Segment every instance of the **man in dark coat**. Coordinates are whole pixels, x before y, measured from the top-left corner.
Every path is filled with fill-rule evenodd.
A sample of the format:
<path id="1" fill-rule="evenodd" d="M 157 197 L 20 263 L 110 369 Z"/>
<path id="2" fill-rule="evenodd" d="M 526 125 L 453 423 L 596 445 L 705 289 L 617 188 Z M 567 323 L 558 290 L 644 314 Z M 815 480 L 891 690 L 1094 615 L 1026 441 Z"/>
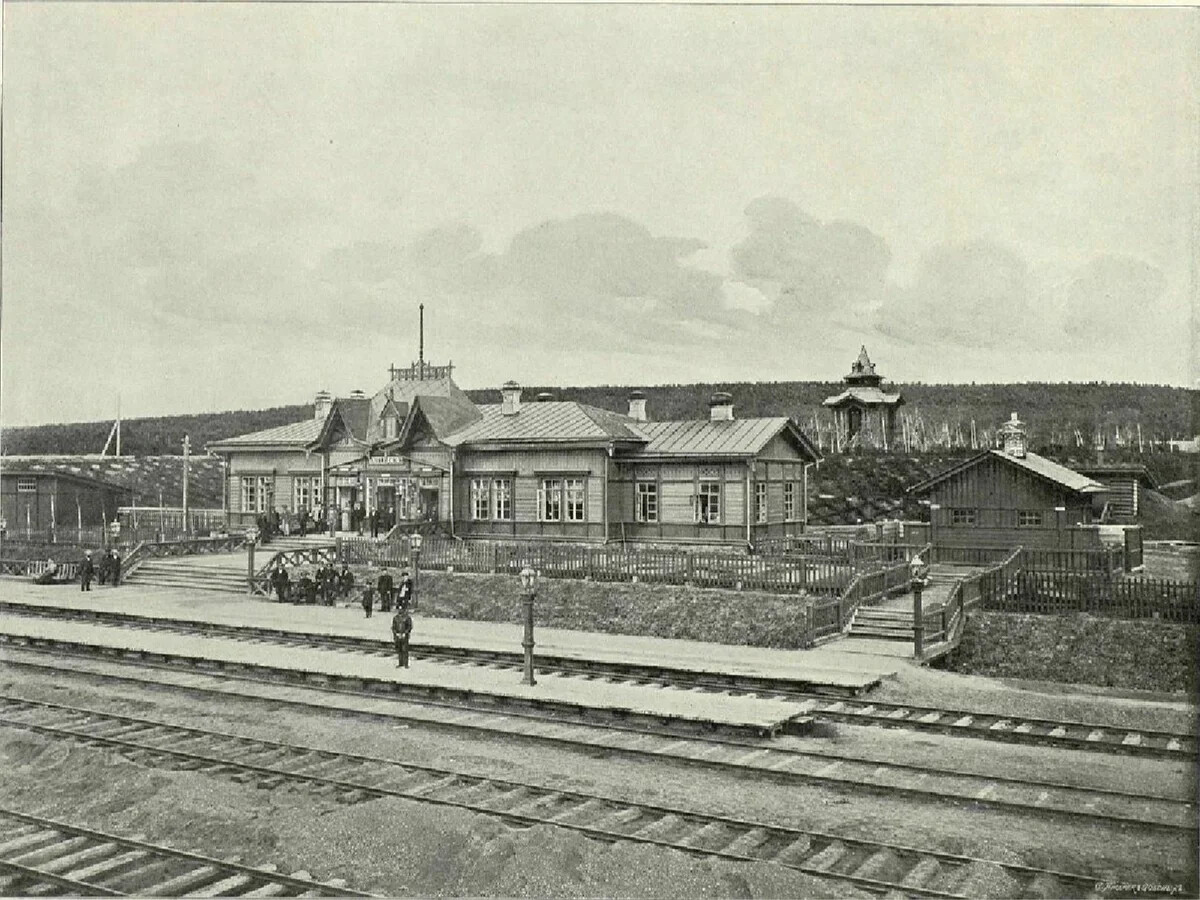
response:
<path id="1" fill-rule="evenodd" d="M 370 511 L 368 519 L 372 537 L 377 538 L 379 533 L 380 515 L 378 509 L 373 509 Z"/>
<path id="2" fill-rule="evenodd" d="M 101 556 L 97 566 L 97 580 L 100 585 L 105 585 L 108 579 L 111 566 L 111 559 L 106 551 L 101 551 Z"/>
<path id="3" fill-rule="evenodd" d="M 281 603 L 286 602 L 287 598 L 289 583 L 289 577 L 285 568 L 280 563 L 272 573 L 270 580 L 273 587 L 277 595 L 277 600 Z"/>
<path id="4" fill-rule="evenodd" d="M 361 602 L 365 613 L 365 617 L 370 618 L 373 612 L 375 590 L 369 582 L 364 585 Z"/>
<path id="5" fill-rule="evenodd" d="M 413 625 L 411 616 L 405 606 L 401 605 L 397 609 L 392 621 L 391 627 L 395 648 L 398 655 L 398 662 L 397 667 L 409 668 L 409 641 Z"/>
<path id="6" fill-rule="evenodd" d="M 121 558 L 115 547 L 111 552 L 110 581 L 112 587 L 118 587 L 121 573 Z"/>
<path id="7" fill-rule="evenodd" d="M 91 583 L 94 573 L 94 566 L 90 549 L 85 554 L 79 569 L 81 585 L 81 591 L 91 591 Z"/>
<path id="8" fill-rule="evenodd" d="M 300 536 L 303 537 L 307 535 L 308 519 L 308 512 L 306 507 L 302 505 L 298 508 L 297 515 Z"/>
<path id="9" fill-rule="evenodd" d="M 338 575 L 338 587 L 339 597 L 344 598 L 348 597 L 353 588 L 355 581 L 353 574 L 347 564 L 343 564 L 341 571 Z"/>
<path id="10" fill-rule="evenodd" d="M 377 587 L 380 595 L 381 605 L 381 611 L 387 612 L 392 610 L 394 582 L 393 578 L 388 568 L 384 567 L 377 581 Z"/>
<path id="11" fill-rule="evenodd" d="M 397 592 L 397 606 L 401 608 L 411 608 L 414 600 L 413 591 L 413 582 L 409 570 L 403 570 L 400 582 Z"/>
<path id="12" fill-rule="evenodd" d="M 300 597 L 303 602 L 309 605 L 315 604 L 317 599 L 317 586 L 313 579 L 306 573 L 301 578 L 298 584 Z"/>

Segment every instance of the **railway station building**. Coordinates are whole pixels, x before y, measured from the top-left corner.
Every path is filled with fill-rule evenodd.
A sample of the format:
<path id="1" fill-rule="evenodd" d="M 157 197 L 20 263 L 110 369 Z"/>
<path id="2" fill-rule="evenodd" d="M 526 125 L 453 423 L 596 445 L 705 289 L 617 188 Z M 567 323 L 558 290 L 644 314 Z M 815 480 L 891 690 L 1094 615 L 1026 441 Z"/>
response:
<path id="1" fill-rule="evenodd" d="M 1094 526 L 1100 519 L 1108 489 L 1095 480 L 1027 450 L 1027 432 L 1015 413 L 998 431 L 1003 449 L 987 449 L 910 488 L 912 493 L 929 497 L 930 539 L 934 544 L 1003 547 L 1020 546 L 1065 549 L 1087 549 L 1100 546 L 1100 538 Z"/>
<path id="2" fill-rule="evenodd" d="M 808 473 L 820 454 L 795 421 L 787 417 L 736 418 L 732 396 L 715 393 L 704 416 L 682 421 L 654 421 L 641 391 L 631 392 L 628 409 L 618 412 L 543 395 L 527 400 L 516 382 L 505 383 L 494 403 L 476 405 L 454 384 L 451 366 L 429 366 L 422 360 L 405 369 L 390 368 L 387 384 L 370 397 L 358 391 L 343 399 L 317 394 L 312 419 L 212 443 L 208 448 L 227 460 L 226 513 L 231 525 L 250 525 L 260 513 L 333 507 L 338 529 L 350 529 L 355 507 L 364 515 L 376 510 L 404 528 L 471 538 L 662 542 L 738 545 L 802 532 L 807 518 Z"/>

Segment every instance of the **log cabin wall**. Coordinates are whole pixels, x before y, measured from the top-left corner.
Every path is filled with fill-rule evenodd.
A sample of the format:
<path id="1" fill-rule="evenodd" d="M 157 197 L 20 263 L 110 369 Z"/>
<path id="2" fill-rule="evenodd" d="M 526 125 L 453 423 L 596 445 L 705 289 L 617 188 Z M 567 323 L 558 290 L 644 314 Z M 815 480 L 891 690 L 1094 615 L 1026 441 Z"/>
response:
<path id="1" fill-rule="evenodd" d="M 1092 503 L 1090 498 L 1054 485 L 991 456 L 930 489 L 932 541 L 943 544 L 1008 547 L 1020 545 L 1032 547 L 1066 547 L 1076 539 L 1069 529 L 1092 523 Z"/>

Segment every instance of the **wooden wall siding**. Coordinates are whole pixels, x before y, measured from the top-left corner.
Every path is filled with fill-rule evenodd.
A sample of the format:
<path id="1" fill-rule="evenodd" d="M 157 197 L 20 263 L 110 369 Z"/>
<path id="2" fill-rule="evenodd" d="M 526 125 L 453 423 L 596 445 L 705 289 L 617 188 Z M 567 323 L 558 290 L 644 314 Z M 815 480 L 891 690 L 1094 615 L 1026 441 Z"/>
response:
<path id="1" fill-rule="evenodd" d="M 9 534 L 16 535 L 23 533 L 26 527 L 26 508 L 29 508 L 29 523 L 31 530 L 48 530 L 52 524 L 50 496 L 54 496 L 54 521 L 60 530 L 77 528 L 80 512 L 84 526 L 99 525 L 116 517 L 118 506 L 126 504 L 127 491 L 87 485 L 48 475 L 36 475 L 38 487 L 37 492 L 16 492 L 17 475 L 3 477 L 0 498 L 0 513 L 7 521 Z"/>
<path id="2" fill-rule="evenodd" d="M 1110 478 L 1105 478 L 1103 484 L 1110 490 L 1106 497 L 1109 507 L 1110 515 L 1132 518 L 1137 515 L 1138 497 L 1137 499 L 1138 484 L 1135 479 Z"/>
<path id="3" fill-rule="evenodd" d="M 793 459 L 803 461 L 803 457 L 791 441 L 782 434 L 778 434 L 757 454 L 761 459 L 778 460 L 789 460 Z"/>
<path id="4" fill-rule="evenodd" d="M 269 474 L 273 472 L 308 472 L 319 475 L 321 470 L 321 454 L 307 456 L 301 451 L 236 451 L 229 456 L 229 474 Z"/>
<path id="5" fill-rule="evenodd" d="M 1070 493 L 1064 489 L 1057 489 L 1043 480 L 994 458 L 989 457 L 977 465 L 938 485 L 931 492 L 931 501 L 945 508 L 956 507 L 982 509 L 1051 509 L 1064 504 Z"/>
<path id="6" fill-rule="evenodd" d="M 560 472 L 604 476 L 606 451 L 594 449 L 571 449 L 536 451 L 482 451 L 466 448 L 459 455 L 459 471 L 505 471 L 532 476 L 543 472 L 547 474 Z"/>
<path id="7" fill-rule="evenodd" d="M 746 523 L 746 487 L 744 477 L 737 481 L 726 481 L 724 495 L 723 524 L 728 525 L 738 525 L 744 527 Z M 753 515 L 753 509 L 750 509 L 751 515 Z M 743 530 L 742 536 L 743 540 L 745 535 Z"/>
<path id="8" fill-rule="evenodd" d="M 660 485 L 659 504 L 659 520 L 665 524 L 693 524 L 695 517 L 693 501 L 693 496 L 695 492 L 695 485 L 692 480 L 686 481 L 665 481 Z"/>

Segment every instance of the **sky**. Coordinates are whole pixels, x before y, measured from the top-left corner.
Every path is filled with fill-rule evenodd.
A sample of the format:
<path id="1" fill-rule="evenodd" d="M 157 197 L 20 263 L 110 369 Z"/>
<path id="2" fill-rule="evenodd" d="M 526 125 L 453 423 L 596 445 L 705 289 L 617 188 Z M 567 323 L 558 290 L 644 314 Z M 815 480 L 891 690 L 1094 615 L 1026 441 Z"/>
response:
<path id="1" fill-rule="evenodd" d="M 378 390 L 389 366 L 417 358 L 417 304 L 425 302 L 427 361 L 454 364 L 459 386 L 623 384 L 840 379 L 865 343 L 883 376 L 899 382 L 1132 381 L 1196 386 L 1200 372 L 1196 317 L 1200 262 L 1200 15 L 1193 9 L 172 3 L 5 3 L 3 10 L 3 302 L 0 311 L 0 416 L 5 426 L 114 417 L 174 414 L 309 402 L 316 391 Z"/>

